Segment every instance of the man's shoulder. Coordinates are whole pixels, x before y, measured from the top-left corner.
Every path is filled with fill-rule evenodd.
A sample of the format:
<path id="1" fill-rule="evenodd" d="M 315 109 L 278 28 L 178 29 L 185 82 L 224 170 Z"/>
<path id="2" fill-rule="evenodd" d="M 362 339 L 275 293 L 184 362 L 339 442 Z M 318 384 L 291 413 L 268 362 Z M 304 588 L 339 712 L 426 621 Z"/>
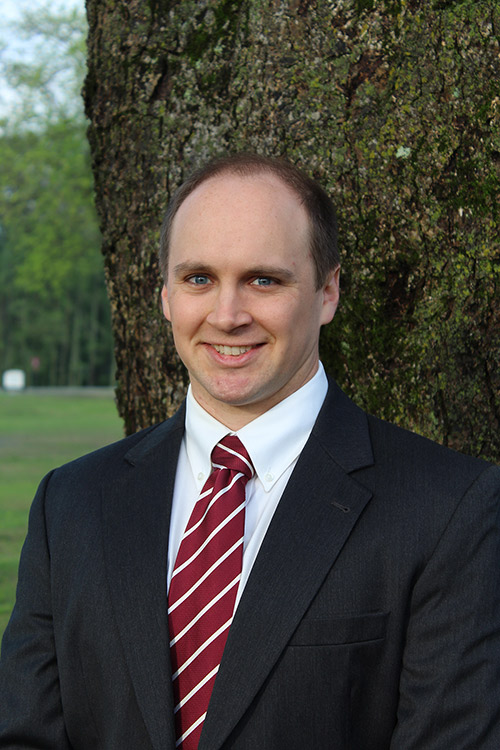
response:
<path id="1" fill-rule="evenodd" d="M 457 515 L 473 525 L 475 519 L 497 513 L 500 501 L 500 469 L 487 461 L 460 453 L 423 436 L 369 414 L 356 405 L 340 389 L 334 392 L 317 434 L 333 460 L 345 470 L 356 483 L 370 492 L 371 498 L 364 519 L 382 538 L 386 531 L 389 537 L 415 541 L 409 543 L 420 555 L 422 550 L 421 540 L 426 539 L 427 549 L 431 549 L 459 509 L 461 514 Z"/>
<path id="2" fill-rule="evenodd" d="M 392 462 L 396 460 L 410 465 L 416 462 L 420 465 L 424 464 L 431 468 L 435 466 L 442 468 L 449 467 L 456 471 L 477 473 L 487 468 L 490 464 L 483 459 L 468 455 L 411 430 L 384 420 L 367 413 L 367 417 L 374 453 L 375 459 Z"/>
<path id="3" fill-rule="evenodd" d="M 481 508 L 497 507 L 500 500 L 500 468 L 482 459 L 458 452 L 416 433 L 369 415 L 368 422 L 372 442 L 374 459 L 373 466 L 365 470 L 360 480 L 367 483 L 379 498 L 383 497 L 385 502 L 403 508 L 414 520 L 424 514 L 437 529 L 448 520 L 465 497 L 478 514 Z"/>
<path id="4" fill-rule="evenodd" d="M 340 464 L 346 466 L 353 463 L 348 457 L 364 443 L 363 459 L 353 471 L 362 472 L 365 477 L 394 488 L 403 488 L 411 494 L 412 486 L 416 491 L 425 492 L 427 488 L 446 489 L 459 492 L 474 482 L 475 478 L 492 468 L 491 464 L 484 460 L 461 453 L 426 437 L 370 414 L 354 403 L 334 382 L 330 391 L 330 404 L 323 418 L 320 432 L 325 440 L 329 440 L 341 458 Z"/>

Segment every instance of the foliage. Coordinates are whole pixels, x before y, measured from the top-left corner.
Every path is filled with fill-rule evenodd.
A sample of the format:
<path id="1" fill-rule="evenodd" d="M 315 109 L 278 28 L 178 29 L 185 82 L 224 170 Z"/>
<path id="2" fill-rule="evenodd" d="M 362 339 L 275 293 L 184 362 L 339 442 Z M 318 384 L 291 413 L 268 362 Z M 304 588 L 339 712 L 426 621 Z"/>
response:
<path id="1" fill-rule="evenodd" d="M 86 99 L 106 262 L 111 282 L 119 362 L 120 400 L 129 431 L 162 415 L 177 404 L 183 389 L 182 370 L 175 369 L 172 348 L 155 307 L 158 287 L 156 261 L 157 228 L 168 196 L 190 169 L 215 153 L 248 149 L 288 157 L 301 164 L 330 190 L 339 208 L 343 254 L 343 299 L 335 322 L 322 338 L 322 357 L 344 387 L 368 410 L 471 453 L 500 460 L 500 316 L 498 298 L 500 264 L 498 217 L 500 145 L 500 10 L 495 0 L 417 3 L 413 0 L 384 0 L 378 3 L 355 0 L 289 0 L 284 3 L 207 1 L 128 3 L 88 0 L 90 36 Z M 134 348 L 133 336 L 140 329 L 142 346 Z M 132 208 L 124 219 L 123 203 Z"/>
<path id="2" fill-rule="evenodd" d="M 92 194 L 92 182 L 82 106 L 74 107 L 76 80 L 81 77 L 84 58 L 83 14 L 55 15 L 47 10 L 25 16 L 22 29 L 40 40 L 36 45 L 37 57 L 30 62 L 10 62 L 4 71 L 6 79 L 22 93 L 21 101 L 13 103 L 14 115 L 2 123 L 0 134 L 0 297 L 0 370 L 21 366 L 35 384 L 108 384 L 111 372 L 111 341 L 108 309 L 99 247 L 100 241 Z"/>

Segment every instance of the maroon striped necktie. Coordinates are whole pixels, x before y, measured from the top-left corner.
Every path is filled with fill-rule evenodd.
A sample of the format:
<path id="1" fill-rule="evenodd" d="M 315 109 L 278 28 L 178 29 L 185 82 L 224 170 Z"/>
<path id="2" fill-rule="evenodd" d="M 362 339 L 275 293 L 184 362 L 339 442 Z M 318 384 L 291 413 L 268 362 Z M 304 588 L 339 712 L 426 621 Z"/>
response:
<path id="1" fill-rule="evenodd" d="M 196 749 L 232 619 L 239 582 L 241 577 L 245 511 L 245 485 L 254 472 L 250 459 L 240 440 L 235 436 L 227 435 L 212 451 L 213 470 L 204 486 L 186 527 L 176 559 L 168 596 L 168 619 L 175 705 L 176 735 L 176 746 L 186 750 Z"/>

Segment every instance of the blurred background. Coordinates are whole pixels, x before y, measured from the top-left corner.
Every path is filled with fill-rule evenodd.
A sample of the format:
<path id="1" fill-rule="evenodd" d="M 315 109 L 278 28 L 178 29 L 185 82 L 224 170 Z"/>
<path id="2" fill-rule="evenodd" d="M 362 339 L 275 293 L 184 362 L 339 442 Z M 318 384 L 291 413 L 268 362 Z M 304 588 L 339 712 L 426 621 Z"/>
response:
<path id="1" fill-rule="evenodd" d="M 109 308 L 105 288 L 99 233 L 93 198 L 93 186 L 81 90 L 85 73 L 86 22 L 83 0 L 71 0 L 53 4 L 25 1 L 1 3 L 6 22 L 0 36 L 0 372 L 19 367 L 25 372 L 27 386 L 103 386 L 111 384 L 114 376 Z"/>
<path id="2" fill-rule="evenodd" d="M 40 478 L 51 468 L 122 436 L 123 428 L 115 407 L 112 385 L 114 373 L 109 306 L 106 294 L 100 240 L 93 198 L 93 186 L 81 89 L 85 72 L 86 23 L 83 0 L 68 0 L 50 5 L 33 0 L 3 0 L 2 11 L 3 26 L 0 35 L 0 374 L 5 388 L 0 389 L 0 638 L 13 606 L 19 554 L 25 535 L 29 507 Z"/>

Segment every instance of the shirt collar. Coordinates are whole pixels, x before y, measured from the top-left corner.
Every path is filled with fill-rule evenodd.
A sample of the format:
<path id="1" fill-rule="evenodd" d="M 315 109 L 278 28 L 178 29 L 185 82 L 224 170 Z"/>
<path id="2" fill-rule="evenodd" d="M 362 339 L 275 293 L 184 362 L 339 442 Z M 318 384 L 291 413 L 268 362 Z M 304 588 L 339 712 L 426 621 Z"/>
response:
<path id="1" fill-rule="evenodd" d="M 317 373 L 303 386 L 288 397 L 235 433 L 240 438 L 251 458 L 257 475 L 266 491 L 270 490 L 282 474 L 298 456 L 306 443 L 325 397 L 328 389 L 328 383 L 323 367 L 320 361 Z M 229 431 L 227 427 L 208 414 L 195 399 L 189 386 L 186 403 L 185 440 L 186 451 L 195 481 L 200 491 L 211 470 L 211 462 L 210 458 L 213 448 Z"/>

